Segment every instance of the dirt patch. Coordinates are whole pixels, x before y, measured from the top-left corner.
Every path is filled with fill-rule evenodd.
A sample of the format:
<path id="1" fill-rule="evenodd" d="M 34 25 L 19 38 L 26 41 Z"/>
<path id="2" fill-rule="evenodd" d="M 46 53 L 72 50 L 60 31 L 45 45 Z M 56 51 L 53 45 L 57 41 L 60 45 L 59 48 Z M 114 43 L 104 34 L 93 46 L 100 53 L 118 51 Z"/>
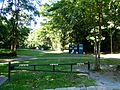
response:
<path id="1" fill-rule="evenodd" d="M 108 86 L 120 86 L 120 77 L 118 73 L 116 72 L 111 72 L 108 71 L 104 72 L 100 73 L 102 72 L 90 72 L 90 76 L 91 78 L 96 80 L 96 85 L 100 85 L 101 87 L 101 85 Z"/>
<path id="2" fill-rule="evenodd" d="M 96 85 L 99 86 L 119 86 L 120 88 L 120 70 L 116 70 L 116 68 L 114 66 L 104 65 L 100 67 L 102 67 L 102 70 L 98 72 L 94 71 L 89 71 L 90 75 L 89 73 L 89 77 L 95 80 L 96 80 Z M 87 66 L 77 66 L 79 67 L 75 67 L 78 72 L 78 70 L 81 71 L 87 71 L 87 69 L 88 71 Z"/>

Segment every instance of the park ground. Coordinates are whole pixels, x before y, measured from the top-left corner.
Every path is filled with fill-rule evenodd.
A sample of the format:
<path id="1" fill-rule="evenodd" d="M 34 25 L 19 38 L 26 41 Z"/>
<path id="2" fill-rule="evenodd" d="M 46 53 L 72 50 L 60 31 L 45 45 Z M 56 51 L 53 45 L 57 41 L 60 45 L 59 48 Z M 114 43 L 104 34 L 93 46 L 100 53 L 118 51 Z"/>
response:
<path id="1" fill-rule="evenodd" d="M 15 70 L 12 72 L 11 81 L 8 81 L 8 80 L 3 84 L 1 85 L 0 89 L 3 90 L 39 90 L 51 88 L 71 87 L 79 87 L 84 84 L 86 86 L 102 85 L 113 86 L 115 85 L 120 86 L 120 82 L 119 71 L 116 71 L 116 66 L 120 64 L 120 55 L 118 54 L 110 54 L 106 55 L 101 55 L 101 60 L 102 66 L 101 64 L 102 70 L 98 72 L 96 72 L 91 70 L 90 72 L 90 76 L 89 79 L 87 75 L 86 75 L 70 73 L 58 73 L 42 72 L 38 72 L 20 71 L 15 71 Z M 5 61 L 14 61 L 14 63 L 18 63 L 37 64 L 44 64 L 61 63 L 81 63 L 89 61 L 93 64 L 94 62 L 94 56 L 92 55 L 85 55 L 71 54 L 59 52 L 59 53 L 51 51 L 44 52 L 42 51 L 33 50 L 29 50 L 24 49 L 24 50 L 17 50 L 18 56 L 17 58 L 7 58 L 6 60 L 6 57 L 0 59 L 1 62 Z M 0 75 L 8 76 L 7 75 L 7 63 L 1 63 L 0 66 Z M 77 66 L 76 67 L 75 65 L 74 70 L 84 70 L 85 68 Z M 69 69 L 69 67 L 58 67 L 58 69 Z M 48 67 L 44 67 L 44 69 L 48 69 Z"/>

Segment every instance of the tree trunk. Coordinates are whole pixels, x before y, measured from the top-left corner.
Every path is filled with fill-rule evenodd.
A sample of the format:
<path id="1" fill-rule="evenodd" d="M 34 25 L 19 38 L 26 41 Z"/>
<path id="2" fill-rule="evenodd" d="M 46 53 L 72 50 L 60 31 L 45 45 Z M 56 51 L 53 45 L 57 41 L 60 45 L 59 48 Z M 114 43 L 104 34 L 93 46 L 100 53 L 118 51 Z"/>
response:
<path id="1" fill-rule="evenodd" d="M 11 51 L 16 52 L 16 47 L 17 43 L 16 40 L 12 40 L 11 43 Z"/>
<path id="2" fill-rule="evenodd" d="M 95 37 L 94 49 L 95 57 L 95 71 L 98 67 L 98 62 L 97 64 L 98 60 L 98 53 L 97 44 L 96 33 L 94 37 Z"/>
<path id="3" fill-rule="evenodd" d="M 102 29 L 101 28 L 103 19 L 102 10 L 102 0 L 98 1 L 99 15 L 99 30 L 98 41 L 97 45 L 98 43 L 97 47 L 98 51 L 97 49 L 96 55 L 95 68 L 95 70 L 100 70 L 100 57 L 101 47 L 101 43 Z"/>
<path id="4" fill-rule="evenodd" d="M 94 42 L 94 55 L 96 55 L 96 42 Z"/>
<path id="5" fill-rule="evenodd" d="M 95 65 L 94 69 L 98 71 L 99 69 L 100 71 L 100 59 L 98 58 L 99 56 L 99 52 L 98 54 L 99 48 L 98 50 L 99 46 L 98 44 L 100 43 L 97 43 L 97 40 L 95 35 L 95 46 L 94 44 L 95 48 Z"/>
<path id="6" fill-rule="evenodd" d="M 113 45 L 112 40 L 112 35 L 110 35 L 111 47 L 111 55 L 113 52 L 113 50 L 112 43 Z"/>
<path id="7" fill-rule="evenodd" d="M 19 12 L 19 0 L 18 1 L 16 0 L 15 1 L 15 10 L 16 14 L 15 15 L 15 19 L 13 21 L 12 36 L 12 37 L 11 41 L 12 39 L 11 44 L 11 50 L 15 52 L 16 52 L 17 38 L 17 34 L 16 36 L 17 32 L 18 22 Z"/>

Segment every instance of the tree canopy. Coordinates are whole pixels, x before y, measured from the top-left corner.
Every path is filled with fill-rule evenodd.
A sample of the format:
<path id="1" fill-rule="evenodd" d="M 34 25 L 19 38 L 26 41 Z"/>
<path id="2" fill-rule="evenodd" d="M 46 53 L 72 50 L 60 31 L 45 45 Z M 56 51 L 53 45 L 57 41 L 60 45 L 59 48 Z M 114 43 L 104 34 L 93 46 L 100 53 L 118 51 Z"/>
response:
<path id="1" fill-rule="evenodd" d="M 35 2 L 36 1 L 26 0 L 3 0 L 2 5 L 2 7 L 0 11 L 0 31 L 1 31 L 0 33 L 1 37 L 0 41 L 1 47 L 5 47 L 6 45 L 6 48 L 10 48 L 10 46 L 12 51 L 16 51 L 16 46 L 20 44 L 25 39 L 29 32 L 30 28 L 27 26 L 30 25 L 31 20 L 35 21 L 34 18 L 37 15 L 39 15 L 39 13 L 36 7 Z"/>
<path id="2" fill-rule="evenodd" d="M 53 48 L 54 47 L 59 43 L 60 46 L 58 47 L 62 50 L 68 49 L 65 47 L 71 43 L 74 44 L 78 44 L 82 43 L 84 46 L 84 51 L 87 52 L 94 52 L 96 56 L 95 67 L 96 65 L 95 69 L 100 69 L 100 60 L 99 60 L 101 51 L 102 52 L 115 52 L 120 50 L 120 44 L 119 40 L 120 32 L 120 4 L 119 0 L 60 0 L 57 2 L 52 4 L 48 4 L 40 5 L 41 10 L 40 13 L 43 18 L 44 16 L 44 22 L 41 23 L 42 28 L 41 28 L 37 30 L 41 33 L 36 33 L 38 35 L 34 35 L 40 38 L 36 41 L 46 45 L 47 45 Z M 38 32 L 36 31 L 32 33 Z M 40 40 L 43 39 L 42 41 Z M 50 43 L 45 43 L 48 42 Z"/>
<path id="3" fill-rule="evenodd" d="M 1 29 L 0 36 L 0 41 L 1 47 L 5 46 L 10 48 L 14 51 L 16 47 L 16 45 L 22 46 L 23 45 L 29 47 L 37 47 L 45 46 L 50 47 L 53 49 L 59 49 L 63 50 L 68 49 L 68 45 L 71 43 L 74 44 L 78 44 L 83 43 L 84 45 L 84 51 L 87 52 L 94 52 L 98 53 L 98 58 L 101 51 L 104 52 L 115 52 L 119 50 L 120 46 L 119 38 L 120 30 L 120 4 L 119 0 L 66 0 L 59 0 L 56 2 L 48 4 L 47 3 L 43 4 L 39 3 L 40 8 L 39 13 L 36 7 L 35 1 L 25 0 L 10 0 L 8 1 L 6 6 L 4 6 L 6 2 L 5 1 L 7 0 L 3 0 L 3 3 L 0 16 L 0 31 Z M 28 33 L 30 29 L 28 26 L 30 26 L 30 22 L 31 20 L 35 21 L 35 17 L 39 14 L 43 19 L 40 28 L 30 32 L 28 37 Z M 98 51 L 95 51 L 97 47 Z M 37 1 L 36 3 L 38 3 L 38 0 Z"/>

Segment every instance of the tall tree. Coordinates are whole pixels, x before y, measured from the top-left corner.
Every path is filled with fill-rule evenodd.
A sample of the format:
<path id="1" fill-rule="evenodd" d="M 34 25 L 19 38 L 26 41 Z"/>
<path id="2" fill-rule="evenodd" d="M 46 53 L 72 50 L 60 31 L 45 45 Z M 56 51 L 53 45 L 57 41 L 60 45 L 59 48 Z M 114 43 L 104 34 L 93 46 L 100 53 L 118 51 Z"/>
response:
<path id="1" fill-rule="evenodd" d="M 26 26 L 26 29 L 29 24 L 30 26 L 30 21 L 34 19 L 34 15 L 38 15 L 38 12 L 34 1 L 26 0 L 9 0 L 5 3 L 7 4 L 2 5 L 5 7 L 2 9 L 2 16 L 7 17 L 7 19 L 8 19 L 11 26 L 11 28 L 9 28 L 10 32 L 11 49 L 12 51 L 16 51 L 16 46 L 18 42 L 19 38 L 17 37 L 19 37 L 21 32 L 20 30 L 23 30 L 24 27 L 24 31 Z"/>
<path id="2" fill-rule="evenodd" d="M 116 26 L 118 27 L 119 18 L 118 17 L 120 16 L 119 13 L 119 0 L 60 0 L 60 1 L 49 6 L 49 8 L 47 8 L 47 12 L 45 15 L 51 16 L 51 18 L 49 21 L 52 26 L 58 30 L 55 31 L 61 30 L 61 35 L 63 35 L 63 37 L 66 37 L 73 43 L 76 44 L 81 42 L 85 43 L 86 48 L 91 47 L 89 42 L 89 44 L 88 45 L 88 41 L 87 41 L 86 40 L 87 35 L 90 40 L 90 37 L 88 36 L 90 33 L 93 38 L 94 48 L 96 49 L 94 49 L 96 57 L 95 64 L 95 68 L 96 70 L 100 70 L 100 61 L 101 45 L 102 43 L 105 27 L 108 27 L 107 22 L 111 20 L 116 22 Z M 106 9 L 110 6 L 109 5 L 112 1 L 114 4 L 112 3 L 112 5 L 116 8 L 111 7 L 110 10 Z M 107 11 L 109 11 L 112 13 L 111 17 L 109 16 L 109 12 Z M 115 14 L 116 19 L 114 18 L 113 13 Z M 108 37 L 109 36 L 106 34 L 104 34 L 108 36 L 104 36 L 104 37 Z M 67 39 L 66 38 L 66 42 L 63 38 L 61 39 L 65 41 L 66 43 Z M 116 11 L 117 13 L 113 12 Z M 92 35 L 91 33 L 92 30 Z M 68 38 L 67 36 L 68 33 Z M 64 46 L 64 41 L 63 44 Z M 86 41 L 87 43 L 86 45 Z M 66 33 L 66 36 L 65 35 Z M 105 49 L 105 46 L 104 47 Z"/>
<path id="3" fill-rule="evenodd" d="M 111 51 L 110 49 L 111 53 L 113 53 L 113 36 L 115 32 L 120 28 L 118 28 L 120 25 L 119 23 L 120 21 L 119 17 L 120 19 L 120 14 L 119 16 L 120 12 L 120 4 L 118 0 L 110 0 L 112 1 L 108 2 L 107 6 L 109 6 L 105 8 L 106 12 L 104 13 L 107 15 L 106 20 L 106 24 L 107 22 L 106 27 L 108 28 L 106 28 L 108 33 L 110 37 L 110 47 Z"/>

